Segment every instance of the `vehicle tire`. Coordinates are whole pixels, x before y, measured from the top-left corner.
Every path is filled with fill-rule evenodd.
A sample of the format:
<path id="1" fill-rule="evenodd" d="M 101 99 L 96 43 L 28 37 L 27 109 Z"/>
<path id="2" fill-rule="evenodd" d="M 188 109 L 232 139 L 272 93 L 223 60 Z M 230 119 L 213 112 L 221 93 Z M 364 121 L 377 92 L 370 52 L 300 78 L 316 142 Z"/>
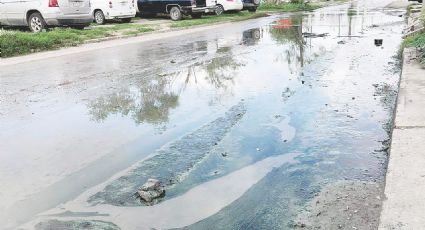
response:
<path id="1" fill-rule="evenodd" d="M 32 32 L 37 33 L 42 31 L 46 28 L 46 24 L 41 14 L 37 12 L 31 14 L 28 19 L 28 24 L 29 28 Z"/>
<path id="2" fill-rule="evenodd" d="M 96 24 L 101 25 L 105 24 L 105 17 L 102 11 L 100 10 L 96 10 L 94 14 L 94 22 L 95 20 Z"/>
<path id="3" fill-rule="evenodd" d="M 252 8 L 247 10 L 250 12 L 255 13 L 257 9 L 258 8 Z"/>
<path id="4" fill-rule="evenodd" d="M 182 13 L 179 7 L 175 6 L 173 6 L 170 10 L 170 16 L 173 21 L 177 21 L 182 19 Z"/>
<path id="5" fill-rule="evenodd" d="M 132 19 L 133 18 L 123 18 L 122 17 L 121 22 L 126 23 L 130 23 Z"/>
<path id="6" fill-rule="evenodd" d="M 195 13 L 191 14 L 191 17 L 195 19 L 198 19 L 202 17 L 202 14 L 200 13 Z"/>
<path id="7" fill-rule="evenodd" d="M 223 14 L 224 10 L 224 7 L 221 5 L 217 5 L 216 7 L 215 14 L 217 15 L 219 15 Z"/>

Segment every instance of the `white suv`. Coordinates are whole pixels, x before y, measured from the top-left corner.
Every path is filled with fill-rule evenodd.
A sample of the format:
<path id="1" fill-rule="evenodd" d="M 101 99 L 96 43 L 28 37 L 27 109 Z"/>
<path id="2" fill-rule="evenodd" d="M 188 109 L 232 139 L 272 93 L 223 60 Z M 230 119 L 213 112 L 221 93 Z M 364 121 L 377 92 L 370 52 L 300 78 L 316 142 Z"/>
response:
<path id="1" fill-rule="evenodd" d="M 90 12 L 90 0 L 0 0 L 0 25 L 13 26 L 28 26 L 32 32 L 39 32 L 47 27 L 54 26 L 61 26 L 65 25 L 77 28 L 83 28 L 91 23 L 93 18 Z"/>
<path id="2" fill-rule="evenodd" d="M 106 20 L 119 19 L 123 22 L 130 22 L 131 20 L 136 14 L 135 0 L 91 0 L 92 6 L 92 14 L 96 23 L 99 24 L 104 24 Z"/>

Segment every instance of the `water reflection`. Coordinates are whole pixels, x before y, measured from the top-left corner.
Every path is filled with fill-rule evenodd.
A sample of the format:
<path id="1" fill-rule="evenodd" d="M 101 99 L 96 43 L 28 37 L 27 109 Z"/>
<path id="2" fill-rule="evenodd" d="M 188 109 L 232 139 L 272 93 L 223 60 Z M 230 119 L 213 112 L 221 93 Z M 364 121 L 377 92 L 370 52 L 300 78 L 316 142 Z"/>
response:
<path id="1" fill-rule="evenodd" d="M 171 91 L 171 84 L 170 79 L 162 76 L 160 76 L 152 80 L 148 80 L 144 81 L 142 78 L 140 83 L 136 86 L 125 89 L 119 92 L 114 93 L 107 96 L 96 99 L 88 104 L 89 112 L 95 121 L 102 121 L 112 114 L 120 114 L 123 116 L 129 116 L 137 123 L 142 123 L 147 122 L 153 124 L 161 124 L 167 122 L 170 110 L 176 108 L 178 105 L 179 96 L 175 94 L 175 92 Z"/>
<path id="2" fill-rule="evenodd" d="M 142 72 L 136 76 L 136 83 L 128 83 L 132 86 L 123 88 L 117 91 L 91 101 L 87 105 L 92 119 L 98 122 L 104 121 L 112 115 L 119 115 L 131 118 L 136 124 L 147 123 L 155 125 L 160 125 L 165 129 L 165 124 L 169 122 L 170 111 L 178 107 L 180 98 L 187 88 L 193 87 L 195 88 L 199 85 L 216 90 L 214 92 L 220 95 L 231 94 L 237 69 L 244 65 L 242 62 L 236 59 L 231 47 L 220 45 L 218 40 L 208 42 L 206 41 L 196 41 L 185 46 L 186 49 L 190 49 L 194 52 L 202 52 L 203 54 L 181 71 L 157 74 Z M 212 56 L 205 55 L 212 52 Z M 202 55 L 207 56 L 203 59 Z"/>
<path id="3" fill-rule="evenodd" d="M 299 68 L 304 66 L 304 56 L 305 46 L 306 42 L 303 37 L 303 20 L 302 15 L 292 15 L 289 17 L 280 19 L 276 21 L 274 25 L 271 26 L 270 33 L 271 37 L 279 44 L 284 44 L 290 47 L 284 51 L 285 58 L 287 62 L 289 67 L 291 68 L 291 63 L 295 63 L 295 69 L 299 69 Z M 291 72 L 295 72 L 295 70 L 291 70 Z"/>
<path id="4" fill-rule="evenodd" d="M 247 46 L 252 46 L 258 44 L 258 43 L 262 36 L 262 31 L 258 28 L 253 28 L 255 29 L 250 29 L 243 32 L 243 36 L 242 43 L 243 44 Z"/>

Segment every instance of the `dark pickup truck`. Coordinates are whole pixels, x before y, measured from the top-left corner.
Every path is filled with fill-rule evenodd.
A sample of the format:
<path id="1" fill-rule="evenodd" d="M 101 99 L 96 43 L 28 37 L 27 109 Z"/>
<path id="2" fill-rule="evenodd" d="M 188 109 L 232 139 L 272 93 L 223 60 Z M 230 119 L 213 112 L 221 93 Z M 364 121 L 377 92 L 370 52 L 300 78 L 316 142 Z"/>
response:
<path id="1" fill-rule="evenodd" d="M 147 15 L 151 16 L 155 15 L 159 13 L 165 13 L 170 15 L 171 19 L 175 21 L 181 19 L 183 15 L 190 15 L 194 18 L 200 18 L 204 13 L 208 13 L 215 12 L 216 6 L 207 6 L 206 0 L 138 0 L 138 8 L 141 15 Z"/>

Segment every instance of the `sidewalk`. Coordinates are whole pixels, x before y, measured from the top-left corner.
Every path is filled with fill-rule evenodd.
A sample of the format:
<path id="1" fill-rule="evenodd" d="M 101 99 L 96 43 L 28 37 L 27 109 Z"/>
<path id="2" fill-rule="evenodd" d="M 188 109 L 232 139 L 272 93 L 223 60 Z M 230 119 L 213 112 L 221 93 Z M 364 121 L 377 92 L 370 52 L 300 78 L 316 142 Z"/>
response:
<path id="1" fill-rule="evenodd" d="M 405 49 L 404 53 L 403 68 L 395 118 L 395 125 L 393 132 L 388 168 L 386 178 L 385 196 L 386 196 L 381 214 L 380 229 L 424 229 L 425 223 L 425 150 L 424 146 L 425 140 L 425 70 L 420 67 L 416 60 L 412 60 L 416 52 L 412 49 Z"/>

